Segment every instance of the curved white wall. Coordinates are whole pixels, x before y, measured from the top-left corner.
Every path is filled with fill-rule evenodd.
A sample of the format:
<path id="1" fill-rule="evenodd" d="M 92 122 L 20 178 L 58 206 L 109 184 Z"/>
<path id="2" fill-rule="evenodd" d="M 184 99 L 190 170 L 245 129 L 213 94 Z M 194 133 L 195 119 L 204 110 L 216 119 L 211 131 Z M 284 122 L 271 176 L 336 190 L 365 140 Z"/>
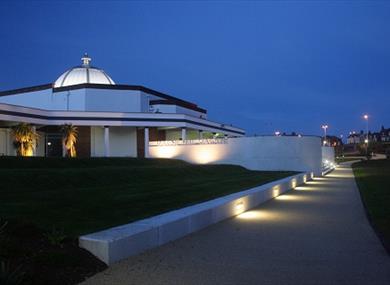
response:
<path id="1" fill-rule="evenodd" d="M 322 167 L 323 171 L 327 171 L 329 169 L 333 169 L 335 166 L 335 154 L 334 147 L 324 146 L 322 146 Z"/>
<path id="2" fill-rule="evenodd" d="M 0 129 L 0 156 L 15 155 L 16 155 L 16 151 L 14 147 L 13 146 L 13 140 L 11 132 L 11 129 L 1 128 Z"/>
<path id="3" fill-rule="evenodd" d="M 193 163 L 198 163 L 203 164 L 207 163 L 220 164 L 229 164 L 240 165 L 246 168 L 254 170 L 283 170 L 313 172 L 316 175 L 321 175 L 322 158 L 321 145 L 321 138 L 314 137 L 259 136 L 261 137 L 249 137 L 231 138 L 227 139 L 225 144 L 176 145 L 150 146 L 149 151 L 150 157 L 157 158 L 170 158 L 181 159 Z"/>

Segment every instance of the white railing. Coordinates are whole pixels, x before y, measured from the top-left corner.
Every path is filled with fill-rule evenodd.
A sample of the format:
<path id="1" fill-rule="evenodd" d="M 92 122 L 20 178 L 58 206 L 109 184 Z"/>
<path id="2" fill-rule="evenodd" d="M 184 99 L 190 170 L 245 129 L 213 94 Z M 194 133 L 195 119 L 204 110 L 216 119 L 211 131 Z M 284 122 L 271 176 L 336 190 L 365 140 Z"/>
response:
<path id="1" fill-rule="evenodd" d="M 214 139 L 205 139 L 185 140 L 173 140 L 159 141 L 155 141 L 149 142 L 149 146 L 167 146 L 186 145 L 196 145 L 215 144 L 227 144 L 229 139 L 225 138 L 216 138 Z"/>

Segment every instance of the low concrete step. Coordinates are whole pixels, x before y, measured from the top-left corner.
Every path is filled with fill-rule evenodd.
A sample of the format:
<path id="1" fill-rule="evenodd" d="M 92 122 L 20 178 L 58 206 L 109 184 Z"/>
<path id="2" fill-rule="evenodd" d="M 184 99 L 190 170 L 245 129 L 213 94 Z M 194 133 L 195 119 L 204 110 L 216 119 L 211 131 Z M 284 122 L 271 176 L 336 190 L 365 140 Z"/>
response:
<path id="1" fill-rule="evenodd" d="M 282 194 L 300 185 L 313 178 L 313 173 L 302 173 L 256 187 L 198 204 L 137 221 L 121 226 L 82 236 L 79 239 L 79 246 L 89 251 L 102 261 L 109 265 L 133 255 L 182 237 L 223 220 L 242 213 Z"/>

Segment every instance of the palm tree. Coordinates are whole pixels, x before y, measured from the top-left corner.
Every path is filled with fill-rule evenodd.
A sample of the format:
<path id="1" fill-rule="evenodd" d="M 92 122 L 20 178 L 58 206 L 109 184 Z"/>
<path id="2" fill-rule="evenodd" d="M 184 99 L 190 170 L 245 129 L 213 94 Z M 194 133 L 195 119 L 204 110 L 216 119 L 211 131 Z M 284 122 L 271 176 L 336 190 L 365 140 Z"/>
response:
<path id="1" fill-rule="evenodd" d="M 17 149 L 17 155 L 20 156 L 32 156 L 34 150 L 36 146 L 36 143 L 39 137 L 34 128 L 30 124 L 24 123 L 20 123 L 12 128 L 14 139 L 14 144 Z"/>
<path id="2" fill-rule="evenodd" d="M 75 147 L 77 140 L 78 132 L 77 127 L 72 125 L 73 124 L 64 124 L 61 129 L 63 134 L 63 145 L 66 151 L 66 156 L 69 157 L 76 157 L 76 147 Z"/>

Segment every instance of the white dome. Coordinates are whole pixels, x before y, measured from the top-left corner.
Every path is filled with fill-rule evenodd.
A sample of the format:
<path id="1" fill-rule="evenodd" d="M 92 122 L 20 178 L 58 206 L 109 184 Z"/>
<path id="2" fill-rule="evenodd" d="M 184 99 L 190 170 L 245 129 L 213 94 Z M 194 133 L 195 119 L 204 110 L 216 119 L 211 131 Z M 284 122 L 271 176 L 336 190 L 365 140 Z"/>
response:
<path id="1" fill-rule="evenodd" d="M 97 84 L 102 84 L 115 85 L 115 82 L 101 69 L 94 67 L 90 66 L 89 61 L 90 63 L 91 59 L 86 53 L 82 59 L 83 65 L 75 67 L 68 70 L 64 73 L 56 80 L 54 84 L 54 88 L 80 84 L 86 83 Z"/>

